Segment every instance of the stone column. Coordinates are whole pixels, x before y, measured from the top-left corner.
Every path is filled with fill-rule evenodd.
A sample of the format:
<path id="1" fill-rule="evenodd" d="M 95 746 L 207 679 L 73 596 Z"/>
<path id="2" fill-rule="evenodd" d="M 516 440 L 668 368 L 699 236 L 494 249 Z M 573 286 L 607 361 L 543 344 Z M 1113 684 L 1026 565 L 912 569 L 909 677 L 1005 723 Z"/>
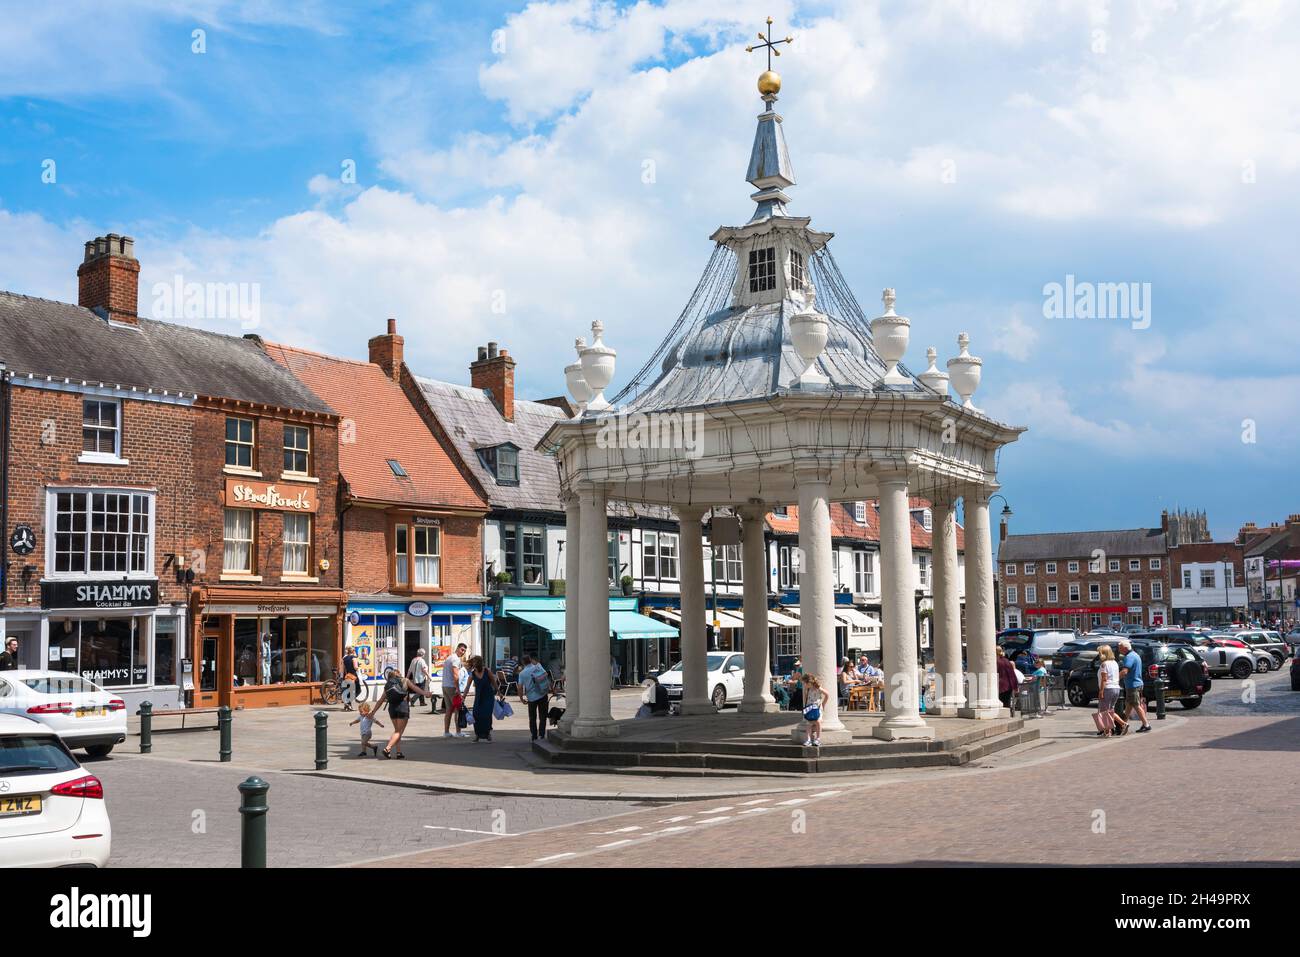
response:
<path id="1" fill-rule="evenodd" d="M 800 648 L 804 670 L 817 676 L 828 696 L 822 710 L 822 744 L 848 743 L 852 737 L 839 718 L 835 638 L 833 553 L 831 539 L 829 477 L 823 472 L 805 469 L 797 472 L 799 541 L 803 562 L 799 577 L 801 636 Z M 792 731 L 792 739 L 802 742 L 806 735 L 806 726 L 801 722 Z"/>
<path id="2" fill-rule="evenodd" d="M 962 666 L 960 596 L 958 586 L 958 561 L 955 510 L 952 501 L 936 499 L 932 503 L 935 670 L 938 682 L 936 706 L 933 713 L 939 717 L 955 717 L 959 709 L 965 705 Z"/>
<path id="3" fill-rule="evenodd" d="M 738 510 L 742 520 L 742 559 L 745 669 L 744 695 L 738 710 L 743 713 L 776 712 L 778 708 L 770 688 L 769 629 L 767 613 L 767 582 L 765 524 L 766 508 L 760 504 L 749 504 Z"/>
<path id="4" fill-rule="evenodd" d="M 710 690 L 707 685 L 707 645 L 702 530 L 703 506 L 677 506 L 680 523 L 680 539 L 681 644 L 683 671 L 683 694 L 680 711 L 683 715 L 715 713 L 715 709 L 710 699 Z"/>
<path id="5" fill-rule="evenodd" d="M 961 717 L 986 719 L 1009 715 L 1008 710 L 1002 708 L 997 692 L 996 655 L 996 624 L 994 616 L 992 550 L 989 516 L 989 497 L 996 488 L 981 485 L 968 487 L 964 495 L 965 533 L 965 577 L 968 675 L 970 682 L 967 705 L 958 712 Z"/>
<path id="6" fill-rule="evenodd" d="M 572 727 L 572 736 L 579 738 L 615 736 L 619 733 L 610 711 L 610 668 L 609 590 L 605 557 L 607 553 L 607 502 L 605 490 L 600 486 L 588 485 L 579 489 L 580 530 L 580 550 L 585 558 L 579 561 L 579 635 L 580 711 Z M 566 642 L 574 638 L 566 635 Z"/>
<path id="7" fill-rule="evenodd" d="M 569 734 L 579 713 L 580 703 L 580 647 L 581 543 L 580 504 L 578 495 L 570 493 L 564 497 L 566 515 L 565 556 L 565 692 L 565 712 L 558 725 L 560 730 Z"/>
<path id="8" fill-rule="evenodd" d="M 919 682 L 916 642 L 916 612 L 914 600 L 914 573 L 912 558 L 908 478 L 905 472 L 886 472 L 879 475 L 881 582 L 883 625 L 882 658 L 886 674 L 885 703 L 886 716 L 873 728 L 873 736 L 887 740 L 906 738 L 934 738 L 934 730 L 920 717 L 918 700 Z"/>

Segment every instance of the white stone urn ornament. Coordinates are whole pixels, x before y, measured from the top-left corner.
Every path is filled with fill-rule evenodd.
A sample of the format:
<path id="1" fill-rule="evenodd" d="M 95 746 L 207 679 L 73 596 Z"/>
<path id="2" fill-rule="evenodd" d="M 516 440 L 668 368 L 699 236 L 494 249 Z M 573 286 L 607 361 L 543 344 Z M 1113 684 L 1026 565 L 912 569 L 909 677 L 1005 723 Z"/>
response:
<path id="1" fill-rule="evenodd" d="M 798 388 L 814 388 L 827 386 L 830 382 L 827 376 L 817 371 L 816 362 L 828 343 L 829 321 L 824 314 L 814 311 L 797 314 L 790 319 L 791 343 L 805 364 L 805 368 L 794 384 Z"/>
<path id="2" fill-rule="evenodd" d="M 581 354 L 586 345 L 585 337 L 577 337 L 575 341 L 575 349 L 579 360 L 564 367 L 567 387 L 577 406 L 576 417 L 580 417 L 585 410 L 592 397 L 593 393 L 584 376 L 581 361 Z"/>
<path id="3" fill-rule="evenodd" d="M 982 358 L 970 355 L 968 350 L 970 341 L 968 334 L 964 332 L 958 335 L 959 355 L 946 361 L 953 390 L 962 398 L 963 408 L 978 412 L 971 399 L 978 388 L 981 380 Z"/>
<path id="4" fill-rule="evenodd" d="M 586 408 L 590 411 L 600 411 L 610 408 L 610 404 L 605 398 L 603 392 L 613 378 L 615 371 L 616 351 L 603 343 L 603 324 L 599 319 L 591 324 L 593 339 L 592 344 L 583 348 L 579 352 L 584 379 L 592 394 Z"/>
<path id="5" fill-rule="evenodd" d="M 934 391 L 946 397 L 948 394 L 949 374 L 937 369 L 937 350 L 933 347 L 928 347 L 926 353 L 928 364 L 927 369 L 916 377 L 923 384 Z"/>
<path id="6" fill-rule="evenodd" d="M 898 371 L 898 364 L 905 354 L 910 338 L 910 320 L 906 317 L 896 315 L 894 308 L 896 297 L 894 288 L 886 288 L 881 296 L 886 312 L 870 322 L 874 346 L 877 353 L 886 363 L 887 367 L 882 382 L 887 385 L 904 385 L 912 382 L 911 378 Z"/>

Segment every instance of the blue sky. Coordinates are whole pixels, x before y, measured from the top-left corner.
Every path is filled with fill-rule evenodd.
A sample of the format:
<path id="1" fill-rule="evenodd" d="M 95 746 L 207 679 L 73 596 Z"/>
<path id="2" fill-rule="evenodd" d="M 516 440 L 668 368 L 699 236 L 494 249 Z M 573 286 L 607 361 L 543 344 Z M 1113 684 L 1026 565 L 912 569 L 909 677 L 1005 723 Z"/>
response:
<path id="1" fill-rule="evenodd" d="M 836 233 L 834 254 L 869 316 L 884 286 L 897 287 L 899 311 L 913 318 L 908 364 L 921 369 L 927 345 L 950 357 L 963 330 L 986 365 L 977 405 L 1032 431 L 1003 454 L 1001 476 L 1018 532 L 1155 525 L 1162 507 L 1205 508 L 1217 535 L 1299 511 L 1291 478 L 1300 464 L 1296 430 L 1297 181 L 1300 176 L 1300 32 L 1294 7 L 1274 2 L 1090 2 L 738 3 L 734 2 L 370 4 L 120 1 L 6 9 L 0 65 L 0 288 L 72 300 L 80 244 L 107 230 L 134 234 L 142 264 L 141 311 L 150 312 L 152 285 L 173 280 L 258 283 L 261 335 L 346 355 L 364 356 L 365 341 L 395 315 L 414 368 L 460 382 L 478 344 L 494 338 L 517 356 L 520 391 L 533 397 L 560 393 L 571 340 L 599 317 L 628 377 L 676 318 L 709 255 L 708 233 L 750 215 L 744 169 L 759 103 L 752 83 L 762 64 L 743 50 L 769 11 L 796 41 L 778 63 L 786 82 L 780 102 L 798 181 L 791 210 Z M 1045 318 L 1043 287 L 1070 275 L 1087 282 L 1151 284 L 1151 322 Z M 238 334 L 238 324 L 217 318 L 201 324 Z M 339 180 L 345 162 L 355 163 L 356 183 Z"/>

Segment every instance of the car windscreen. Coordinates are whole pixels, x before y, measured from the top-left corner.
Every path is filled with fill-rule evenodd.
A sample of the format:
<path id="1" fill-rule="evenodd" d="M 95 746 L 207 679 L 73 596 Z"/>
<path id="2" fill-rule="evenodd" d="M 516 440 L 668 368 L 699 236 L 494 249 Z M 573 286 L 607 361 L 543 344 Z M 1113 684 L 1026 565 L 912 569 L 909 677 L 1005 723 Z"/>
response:
<path id="1" fill-rule="evenodd" d="M 72 770 L 79 766 L 55 736 L 46 734 L 15 734 L 0 736 L 0 779 L 13 775 L 51 773 Z"/>
<path id="2" fill-rule="evenodd" d="M 103 690 L 92 683 L 76 675 L 68 674 L 50 675 L 23 679 L 23 684 L 29 688 L 41 694 L 57 696 L 63 694 L 95 693 Z"/>

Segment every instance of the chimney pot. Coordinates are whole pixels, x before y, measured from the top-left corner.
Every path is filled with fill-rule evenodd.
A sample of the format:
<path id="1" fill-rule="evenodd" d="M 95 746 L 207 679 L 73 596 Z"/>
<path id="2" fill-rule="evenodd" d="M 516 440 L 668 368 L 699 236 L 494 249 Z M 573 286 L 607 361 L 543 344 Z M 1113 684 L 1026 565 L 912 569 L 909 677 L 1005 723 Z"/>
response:
<path id="1" fill-rule="evenodd" d="M 380 366 L 387 376 L 395 382 L 400 382 L 400 372 L 403 361 L 404 347 L 404 338 L 396 333 L 396 319 L 389 317 L 386 325 L 387 331 L 384 335 L 373 337 L 368 341 L 369 361 Z"/>
<path id="2" fill-rule="evenodd" d="M 138 322 L 138 293 L 140 265 L 134 254 L 134 241 L 132 237 L 110 233 L 85 242 L 83 263 L 78 267 L 78 304 L 113 321 L 134 324 Z"/>
<path id="3" fill-rule="evenodd" d="M 498 343 L 490 340 L 487 346 L 489 360 L 497 357 L 498 353 Z"/>
<path id="4" fill-rule="evenodd" d="M 396 326 L 396 318 L 390 317 L 387 321 L 387 334 L 391 335 L 395 335 L 397 331 Z"/>
<path id="5" fill-rule="evenodd" d="M 487 346 L 478 348 L 478 360 L 470 366 L 472 388 L 487 390 L 491 396 L 493 403 L 506 421 L 513 421 L 514 393 L 514 372 L 515 362 L 505 350 L 498 350 L 498 342 L 490 342 Z"/>
<path id="6" fill-rule="evenodd" d="M 481 362 L 486 361 L 488 357 L 487 348 L 486 346 L 480 346 L 477 350 L 477 361 Z"/>

